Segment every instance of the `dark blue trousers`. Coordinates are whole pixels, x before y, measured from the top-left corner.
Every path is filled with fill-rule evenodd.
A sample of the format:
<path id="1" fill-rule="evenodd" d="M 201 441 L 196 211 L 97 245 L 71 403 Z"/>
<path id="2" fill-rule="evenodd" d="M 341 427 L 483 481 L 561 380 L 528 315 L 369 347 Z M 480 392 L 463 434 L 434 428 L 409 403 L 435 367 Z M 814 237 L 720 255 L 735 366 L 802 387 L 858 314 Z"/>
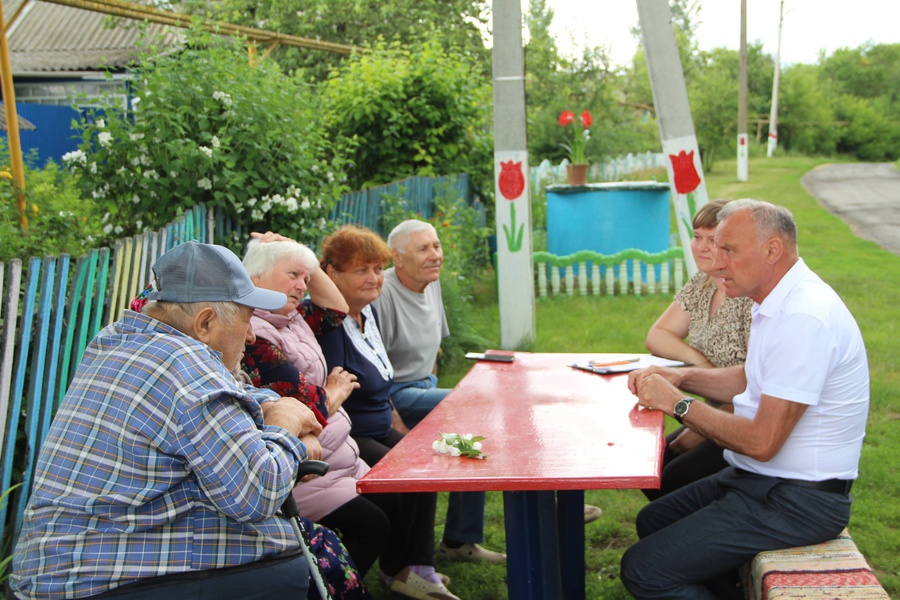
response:
<path id="1" fill-rule="evenodd" d="M 818 543 L 833 539 L 849 522 L 851 495 L 817 490 L 784 483 L 775 478 L 737 472 L 732 466 L 722 471 L 673 492 L 645 506 L 637 517 L 637 532 L 640 540 L 624 554 L 621 566 L 621 578 L 626 587 L 636 599 L 714 599 L 722 597 L 721 581 L 762 551 Z"/>
<path id="2" fill-rule="evenodd" d="M 137 585 L 126 585 L 95 597 L 113 600 L 170 600 L 174 599 L 207 600 L 219 600 L 225 598 L 256 600 L 267 600 L 272 598 L 306 600 L 310 582 L 308 566 L 303 554 L 297 554 L 287 558 L 258 562 L 238 567 L 151 578 Z"/>

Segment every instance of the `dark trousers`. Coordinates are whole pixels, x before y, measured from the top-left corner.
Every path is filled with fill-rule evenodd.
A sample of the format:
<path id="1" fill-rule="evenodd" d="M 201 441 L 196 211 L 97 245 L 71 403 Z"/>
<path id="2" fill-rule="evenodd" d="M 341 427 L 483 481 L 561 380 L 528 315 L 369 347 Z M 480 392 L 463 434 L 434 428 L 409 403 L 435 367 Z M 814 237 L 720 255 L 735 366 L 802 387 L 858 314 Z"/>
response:
<path id="1" fill-rule="evenodd" d="M 353 500 L 347 502 L 319 520 L 320 524 L 336 532 L 352 557 L 361 578 L 365 576 L 375 561 L 384 551 L 390 535 L 390 527 L 389 514 L 398 514 L 401 509 L 400 499 L 397 494 L 372 494 L 356 496 Z"/>
<path id="2" fill-rule="evenodd" d="M 717 473 L 666 495 L 644 507 L 637 516 L 637 533 L 641 540 L 626 551 L 621 563 L 621 578 L 627 588 L 637 600 L 656 598 L 701 600 L 727 597 L 728 586 L 721 582 L 760 552 L 817 543 L 833 539 L 849 522 L 851 495 L 817 490 L 784 483 L 775 478 L 736 472 L 732 466 Z"/>
<path id="3" fill-rule="evenodd" d="M 647 489 L 641 490 L 649 500 L 653 500 L 705 477 L 718 472 L 730 465 L 724 460 L 722 448 L 710 440 L 705 441 L 693 448 L 680 454 L 674 453 L 671 449 L 672 442 L 686 429 L 682 427 L 667 435 L 661 475 L 661 484 L 659 489 Z"/>
<path id="4" fill-rule="evenodd" d="M 387 513 L 390 524 L 390 537 L 380 557 L 380 567 L 385 574 L 391 576 L 395 575 L 404 568 L 411 565 L 434 565 L 434 529 L 437 498 L 437 493 L 402 493 L 398 494 L 372 494 L 365 496 L 374 502 L 382 502 L 379 506 Z M 377 438 L 354 436 L 360 450 L 360 456 L 370 467 L 375 465 L 387 452 L 403 438 L 403 434 L 392 429 L 385 438 Z M 384 499 L 378 500 L 379 496 L 394 496 L 400 501 L 392 503 L 384 503 Z"/>
<path id="5" fill-rule="evenodd" d="M 219 600 L 226 598 L 253 600 L 265 600 L 276 597 L 285 600 L 305 600 L 309 587 L 309 573 L 306 560 L 299 550 L 284 553 L 278 557 L 235 567 L 175 574 L 149 578 L 119 587 L 91 598 L 107 600 L 170 600 L 177 599 L 204 600 Z M 7 598 L 17 598 L 8 589 Z"/>

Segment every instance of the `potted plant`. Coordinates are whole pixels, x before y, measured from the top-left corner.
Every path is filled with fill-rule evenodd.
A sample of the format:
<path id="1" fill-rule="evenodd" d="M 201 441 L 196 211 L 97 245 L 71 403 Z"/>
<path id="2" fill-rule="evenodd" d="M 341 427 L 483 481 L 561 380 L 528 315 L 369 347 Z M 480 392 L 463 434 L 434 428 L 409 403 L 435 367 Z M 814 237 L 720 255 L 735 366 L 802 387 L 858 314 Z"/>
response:
<path id="1" fill-rule="evenodd" d="M 585 146 L 590 137 L 590 132 L 589 128 L 592 123 L 592 117 L 589 111 L 585 110 L 576 121 L 576 115 L 570 110 L 563 110 L 560 115 L 558 121 L 561 126 L 565 128 L 572 124 L 574 128 L 574 136 L 571 144 L 561 144 L 567 150 L 570 163 L 567 167 L 568 180 L 570 185 L 582 185 L 586 183 L 588 165 L 585 155 Z"/>

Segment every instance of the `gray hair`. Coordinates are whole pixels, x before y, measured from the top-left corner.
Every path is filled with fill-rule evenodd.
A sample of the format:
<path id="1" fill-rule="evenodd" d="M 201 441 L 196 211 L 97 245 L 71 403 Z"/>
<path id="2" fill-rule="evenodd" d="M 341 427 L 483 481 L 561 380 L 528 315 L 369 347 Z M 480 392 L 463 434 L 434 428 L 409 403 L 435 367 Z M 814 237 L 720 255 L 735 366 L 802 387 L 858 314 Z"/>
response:
<path id="1" fill-rule="evenodd" d="M 315 254 L 306 246 L 293 240 L 288 241 L 263 242 L 253 238 L 249 243 L 247 251 L 243 259 L 244 266 L 251 277 L 259 277 L 269 274 L 277 263 L 287 258 L 299 260 L 310 272 L 316 271 L 319 264 Z"/>
<path id="2" fill-rule="evenodd" d="M 762 201 L 746 198 L 729 202 L 722 207 L 717 216 L 719 223 L 739 211 L 749 211 L 752 219 L 756 227 L 758 236 L 761 240 L 772 237 L 777 237 L 797 247 L 798 241 L 798 229 L 792 213 L 786 208 Z"/>
<path id="3" fill-rule="evenodd" d="M 402 222 L 395 227 L 390 233 L 387 240 L 388 246 L 393 250 L 399 252 L 405 252 L 411 235 L 420 231 L 431 230 L 437 235 L 436 231 L 432 224 L 427 222 L 414 219 L 410 219 Z"/>
<path id="4" fill-rule="evenodd" d="M 183 303 L 163 302 L 151 300 L 142 307 L 141 313 L 156 318 L 183 332 L 187 331 L 190 320 L 202 309 L 210 307 L 214 310 L 221 321 L 227 325 L 235 323 L 239 314 L 241 307 L 237 302 L 201 302 Z"/>

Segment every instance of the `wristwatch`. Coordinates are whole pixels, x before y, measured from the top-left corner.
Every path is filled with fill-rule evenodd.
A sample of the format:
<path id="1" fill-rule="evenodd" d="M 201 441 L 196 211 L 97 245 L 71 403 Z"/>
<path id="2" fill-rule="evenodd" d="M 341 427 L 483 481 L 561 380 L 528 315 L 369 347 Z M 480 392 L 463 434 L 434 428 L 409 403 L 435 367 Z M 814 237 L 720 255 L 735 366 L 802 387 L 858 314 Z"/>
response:
<path id="1" fill-rule="evenodd" d="M 679 423 L 683 423 L 683 418 L 689 413 L 690 404 L 696 399 L 691 397 L 685 397 L 675 403 L 673 410 L 673 416 Z"/>

